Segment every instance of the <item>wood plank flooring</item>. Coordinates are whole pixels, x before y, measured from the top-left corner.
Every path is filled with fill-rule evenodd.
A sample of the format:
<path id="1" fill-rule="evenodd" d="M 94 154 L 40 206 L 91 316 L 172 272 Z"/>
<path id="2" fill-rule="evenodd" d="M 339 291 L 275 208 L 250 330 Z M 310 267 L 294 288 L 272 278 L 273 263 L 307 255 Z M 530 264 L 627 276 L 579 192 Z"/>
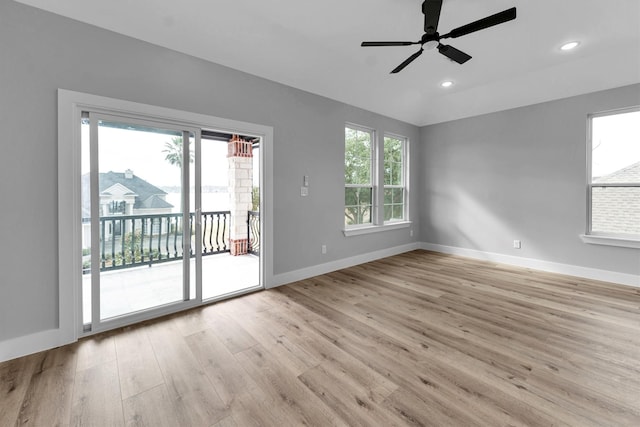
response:
<path id="1" fill-rule="evenodd" d="M 0 426 L 300 426 L 640 426 L 640 289 L 477 261 L 425 251 L 414 251 L 123 329 L 84 339 L 77 343 L 0 364 Z"/>

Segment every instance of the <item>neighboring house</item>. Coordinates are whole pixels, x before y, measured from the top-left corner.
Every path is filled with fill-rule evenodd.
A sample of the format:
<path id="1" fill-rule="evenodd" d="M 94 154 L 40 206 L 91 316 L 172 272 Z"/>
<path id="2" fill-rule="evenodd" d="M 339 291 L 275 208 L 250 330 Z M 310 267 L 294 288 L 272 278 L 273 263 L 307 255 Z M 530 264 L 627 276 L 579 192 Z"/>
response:
<path id="1" fill-rule="evenodd" d="M 594 186 L 592 200 L 592 230 L 623 234 L 640 234 L 640 187 L 597 187 L 597 184 L 634 183 L 640 183 L 640 162 L 631 165 L 607 175 L 593 179 Z"/>
<path id="2" fill-rule="evenodd" d="M 174 206 L 165 200 L 168 193 L 137 176 L 129 169 L 123 173 L 115 172 L 99 173 L 100 217 L 115 217 L 129 215 L 144 215 L 167 214 L 171 213 Z M 89 174 L 84 174 L 82 178 L 82 189 L 83 247 L 89 247 L 90 235 L 90 224 L 88 220 L 90 216 L 89 181 Z M 109 240 L 115 236 L 122 234 L 121 221 L 106 224 L 105 239 Z M 129 222 L 124 231 L 128 233 L 130 227 Z M 154 233 L 167 231 L 155 229 Z"/>

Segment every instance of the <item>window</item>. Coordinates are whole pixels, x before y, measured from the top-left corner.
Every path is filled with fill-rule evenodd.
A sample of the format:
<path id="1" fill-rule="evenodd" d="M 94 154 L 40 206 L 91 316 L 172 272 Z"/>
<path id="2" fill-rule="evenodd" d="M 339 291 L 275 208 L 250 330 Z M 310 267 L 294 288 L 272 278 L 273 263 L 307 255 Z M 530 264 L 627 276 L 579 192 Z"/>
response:
<path id="1" fill-rule="evenodd" d="M 346 127 L 345 132 L 345 226 L 372 224 L 373 194 L 372 165 L 373 131 L 360 128 Z"/>
<path id="2" fill-rule="evenodd" d="M 405 176 L 404 160 L 405 154 L 405 138 L 390 136 L 385 136 L 383 153 L 384 157 L 384 222 L 405 220 L 405 190 L 404 186 Z"/>
<path id="3" fill-rule="evenodd" d="M 620 111 L 592 115 L 589 119 L 589 162 L 590 170 L 588 178 L 589 219 L 587 235 L 634 240 L 640 240 L 640 108 L 634 108 Z"/>
<path id="4" fill-rule="evenodd" d="M 347 124 L 345 128 L 345 204 L 344 219 L 345 227 L 344 234 L 348 236 L 410 226 L 408 216 L 407 168 L 408 142 L 406 138 L 389 134 L 378 140 L 375 131 L 355 125 Z"/>

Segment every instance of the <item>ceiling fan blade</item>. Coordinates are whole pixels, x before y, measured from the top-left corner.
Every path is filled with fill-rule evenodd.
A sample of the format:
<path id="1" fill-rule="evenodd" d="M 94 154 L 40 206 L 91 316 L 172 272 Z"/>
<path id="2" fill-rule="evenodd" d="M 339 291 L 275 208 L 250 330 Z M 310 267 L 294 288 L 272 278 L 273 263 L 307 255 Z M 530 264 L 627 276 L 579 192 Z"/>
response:
<path id="1" fill-rule="evenodd" d="M 419 42 L 401 41 L 370 41 L 368 42 L 363 42 L 361 43 L 361 47 L 367 47 L 388 46 L 406 46 L 415 44 L 419 44 Z"/>
<path id="2" fill-rule="evenodd" d="M 399 72 L 412 62 L 423 53 L 423 49 L 421 48 L 420 50 L 412 55 L 403 62 L 393 70 L 392 69 L 391 74 L 394 74 Z"/>
<path id="3" fill-rule="evenodd" d="M 497 25 L 514 19 L 516 18 L 516 8 L 514 7 L 495 14 L 473 22 L 455 29 L 445 35 L 441 36 L 441 38 L 455 38 Z"/>
<path id="4" fill-rule="evenodd" d="M 447 45 L 439 44 L 438 47 L 438 51 L 445 56 L 459 64 L 463 64 L 472 58 L 471 56 L 451 46 Z"/>
<path id="5" fill-rule="evenodd" d="M 422 5 L 422 11 L 425 16 L 424 29 L 425 33 L 430 35 L 434 34 L 437 30 L 440 14 L 442 6 L 442 0 L 425 0 Z"/>

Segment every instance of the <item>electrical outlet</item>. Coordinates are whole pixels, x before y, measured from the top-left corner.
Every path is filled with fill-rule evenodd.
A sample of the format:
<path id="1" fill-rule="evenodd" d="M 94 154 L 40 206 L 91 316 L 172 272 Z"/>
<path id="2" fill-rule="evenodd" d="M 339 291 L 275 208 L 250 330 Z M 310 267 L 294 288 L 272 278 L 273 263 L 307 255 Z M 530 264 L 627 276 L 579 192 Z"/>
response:
<path id="1" fill-rule="evenodd" d="M 309 188 L 307 187 L 301 187 L 301 196 L 304 197 L 308 196 L 309 192 Z"/>
<path id="2" fill-rule="evenodd" d="M 514 240 L 513 243 L 513 248 L 517 249 L 521 249 L 521 241 L 519 240 Z"/>
<path id="3" fill-rule="evenodd" d="M 321 252 L 322 254 L 326 254 L 327 252 L 327 247 L 326 245 L 322 245 L 321 248 Z"/>
<path id="4" fill-rule="evenodd" d="M 411 229 L 410 232 L 410 237 L 413 237 L 414 231 L 413 233 L 413 229 Z"/>

